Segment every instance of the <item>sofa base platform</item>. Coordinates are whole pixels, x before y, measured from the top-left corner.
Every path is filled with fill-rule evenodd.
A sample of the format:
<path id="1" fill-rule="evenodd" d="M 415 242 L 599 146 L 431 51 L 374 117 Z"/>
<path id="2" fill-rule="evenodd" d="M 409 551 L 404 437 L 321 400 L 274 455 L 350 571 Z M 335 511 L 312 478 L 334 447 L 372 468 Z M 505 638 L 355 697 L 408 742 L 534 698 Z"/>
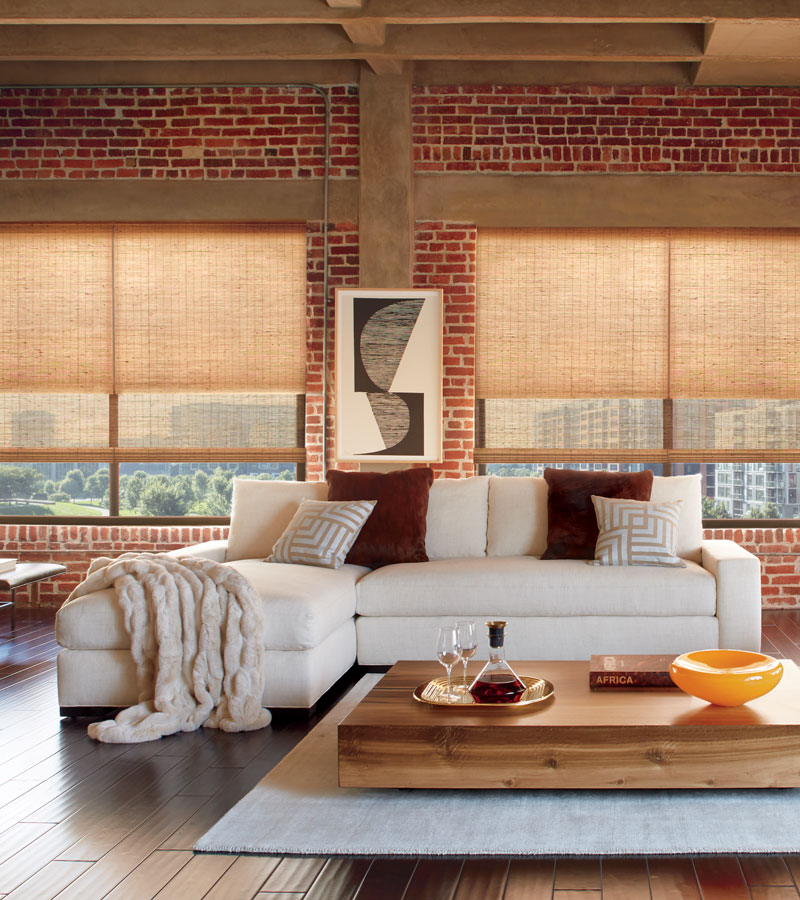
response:
<path id="1" fill-rule="evenodd" d="M 264 660 L 265 684 L 261 705 L 267 708 L 295 708 L 305 710 L 315 704 L 337 680 L 350 670 L 355 662 L 355 627 L 352 619 L 348 619 L 316 647 L 303 650 L 275 651 L 266 649 Z M 128 707 L 138 702 L 138 691 L 135 665 L 129 649 L 84 650 L 80 649 L 63 649 L 57 657 L 59 704 L 62 710 Z"/>

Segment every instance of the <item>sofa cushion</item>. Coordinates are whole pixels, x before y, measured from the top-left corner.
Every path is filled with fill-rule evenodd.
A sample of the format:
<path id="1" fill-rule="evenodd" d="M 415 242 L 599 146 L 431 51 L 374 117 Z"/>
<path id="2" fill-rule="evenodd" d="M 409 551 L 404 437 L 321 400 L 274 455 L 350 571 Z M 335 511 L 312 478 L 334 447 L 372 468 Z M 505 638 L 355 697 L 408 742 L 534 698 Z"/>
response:
<path id="1" fill-rule="evenodd" d="M 592 494 L 613 499 L 621 498 L 644 501 L 650 499 L 653 475 L 650 469 L 635 473 L 580 471 L 547 468 L 543 474 L 548 485 L 548 529 L 547 548 L 542 556 L 544 560 L 567 559 L 593 559 L 598 533 L 598 526 L 591 498 Z"/>
<path id="2" fill-rule="evenodd" d="M 716 583 L 713 576 L 694 562 L 681 569 L 593 567 L 580 560 L 545 561 L 522 556 L 432 561 L 421 565 L 392 565 L 367 574 L 357 584 L 357 613 L 367 616 L 429 616 L 446 615 L 468 617 L 621 615 L 643 616 L 716 615 Z"/>
<path id="3" fill-rule="evenodd" d="M 304 498 L 286 529 L 274 546 L 268 562 L 299 564 L 338 569 L 344 564 L 346 557 L 377 501 L 319 501 Z"/>
<path id="4" fill-rule="evenodd" d="M 320 500 L 327 500 L 327 485 L 322 482 L 298 482 L 264 481 L 253 479 L 235 478 L 233 482 L 231 519 L 226 560 L 266 558 L 296 512 L 300 502 L 304 498 Z"/>
<path id="5" fill-rule="evenodd" d="M 682 500 L 681 513 L 678 529 L 677 552 L 678 557 L 700 563 L 702 557 L 701 548 L 703 537 L 702 514 L 702 476 L 698 473 L 689 475 L 668 477 L 654 476 L 650 500 L 658 503 L 676 500 Z"/>
<path id="6" fill-rule="evenodd" d="M 599 529 L 593 564 L 607 566 L 660 566 L 685 567 L 685 563 L 676 554 L 677 536 L 682 500 L 659 503 L 621 499 L 611 499 L 592 495 Z"/>
<path id="7" fill-rule="evenodd" d="M 480 557 L 486 555 L 489 481 L 488 475 L 466 478 L 438 478 L 431 484 L 427 511 L 426 550 L 429 560 L 463 557 Z"/>
<path id="8" fill-rule="evenodd" d="M 428 561 L 425 546 L 428 501 L 433 472 L 429 467 L 384 473 L 329 470 L 327 474 L 329 500 L 378 500 L 377 504 L 347 556 L 347 563 L 375 568 L 393 563 Z"/>
<path id="9" fill-rule="evenodd" d="M 355 613 L 355 582 L 368 570 L 358 567 L 346 565 L 336 570 L 267 562 L 260 559 L 232 561 L 231 566 L 247 578 L 261 597 L 265 621 L 264 648 L 274 650 L 301 650 L 316 646 Z M 88 594 L 61 607 L 56 618 L 56 636 L 60 646 L 71 649 L 125 649 L 131 646 L 114 589 L 108 589 Z"/>
<path id="10" fill-rule="evenodd" d="M 548 487 L 543 477 L 507 477 L 491 476 L 489 488 L 487 534 L 487 556 L 519 556 L 524 555 L 540 557 L 545 551 L 547 544 L 547 507 Z"/>
<path id="11" fill-rule="evenodd" d="M 345 565 L 336 570 L 277 563 L 266 563 L 260 560 L 240 560 L 229 564 L 248 579 L 262 599 L 265 624 L 264 647 L 275 650 L 295 650 L 313 648 L 355 613 L 355 583 L 368 571 L 358 566 Z"/>

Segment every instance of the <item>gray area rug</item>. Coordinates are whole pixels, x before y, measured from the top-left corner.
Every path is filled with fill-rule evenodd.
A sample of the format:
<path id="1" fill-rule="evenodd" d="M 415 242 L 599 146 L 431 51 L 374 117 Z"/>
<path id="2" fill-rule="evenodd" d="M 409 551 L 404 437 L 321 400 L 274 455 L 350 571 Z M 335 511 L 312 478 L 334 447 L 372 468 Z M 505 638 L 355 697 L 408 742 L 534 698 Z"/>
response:
<path id="1" fill-rule="evenodd" d="M 381 676 L 366 675 L 324 720 L 195 845 L 196 851 L 246 854 L 336 856 L 367 855 L 394 856 L 668 855 L 675 854 L 800 853 L 800 789 L 763 790 L 601 791 L 577 790 L 439 791 L 338 788 L 337 780 L 336 726 Z"/>

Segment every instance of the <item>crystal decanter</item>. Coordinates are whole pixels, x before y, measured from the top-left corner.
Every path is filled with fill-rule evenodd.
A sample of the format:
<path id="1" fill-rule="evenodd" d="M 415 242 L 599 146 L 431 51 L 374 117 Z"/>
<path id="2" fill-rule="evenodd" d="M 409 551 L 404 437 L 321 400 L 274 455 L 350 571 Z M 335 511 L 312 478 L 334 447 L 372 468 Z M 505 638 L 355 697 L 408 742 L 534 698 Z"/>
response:
<path id="1" fill-rule="evenodd" d="M 527 688 L 505 659 L 504 643 L 505 621 L 490 621 L 485 623 L 489 629 L 489 660 L 472 683 L 469 690 L 477 703 L 514 703 L 519 701 Z"/>

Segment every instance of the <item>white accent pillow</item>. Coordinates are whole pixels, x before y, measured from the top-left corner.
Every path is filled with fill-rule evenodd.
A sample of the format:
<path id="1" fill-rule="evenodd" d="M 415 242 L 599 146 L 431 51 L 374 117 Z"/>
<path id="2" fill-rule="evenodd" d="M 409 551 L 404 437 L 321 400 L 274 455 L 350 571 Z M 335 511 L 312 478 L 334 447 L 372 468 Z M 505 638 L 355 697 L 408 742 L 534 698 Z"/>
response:
<path id="1" fill-rule="evenodd" d="M 679 476 L 654 476 L 650 498 L 650 502 L 662 502 L 682 500 L 681 514 L 678 532 L 677 556 L 700 564 L 702 557 L 703 528 L 702 523 L 702 475 L 699 473 Z"/>
<path id="2" fill-rule="evenodd" d="M 659 503 L 626 499 L 613 499 L 592 495 L 599 532 L 595 550 L 595 559 L 588 564 L 603 566 L 654 566 L 685 567 L 685 563 L 676 554 L 682 500 Z"/>
<path id="3" fill-rule="evenodd" d="M 426 552 L 429 560 L 486 556 L 489 476 L 475 476 L 466 478 L 436 478 L 430 488 L 426 520 Z"/>
<path id="4" fill-rule="evenodd" d="M 323 501 L 303 499 L 285 531 L 274 545 L 272 553 L 267 562 L 299 564 L 338 569 L 344 564 L 347 555 L 376 504 L 376 500 L 342 501 Z"/>

